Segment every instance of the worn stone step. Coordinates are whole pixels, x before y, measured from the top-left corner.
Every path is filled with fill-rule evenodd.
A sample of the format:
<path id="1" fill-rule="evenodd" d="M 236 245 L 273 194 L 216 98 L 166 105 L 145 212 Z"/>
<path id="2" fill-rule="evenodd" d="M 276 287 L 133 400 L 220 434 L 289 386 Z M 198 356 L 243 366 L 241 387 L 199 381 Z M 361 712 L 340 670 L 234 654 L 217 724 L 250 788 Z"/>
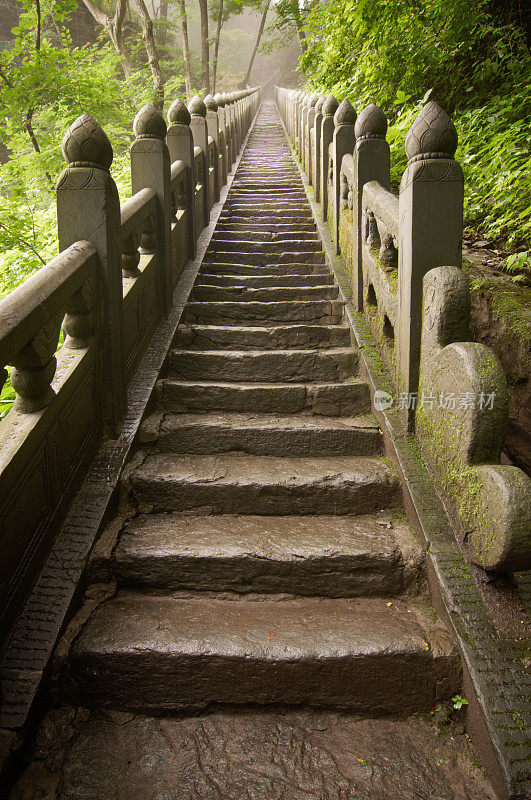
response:
<path id="1" fill-rule="evenodd" d="M 293 238 L 286 240 L 261 242 L 263 241 L 244 240 L 240 238 L 221 238 L 222 234 L 218 237 L 213 237 L 208 249 L 208 253 L 226 252 L 270 254 L 285 253 L 292 251 L 300 253 L 305 252 L 322 252 L 321 243 L 314 240 L 298 239 Z"/>
<path id="2" fill-rule="evenodd" d="M 423 554 L 402 513 L 385 511 L 377 514 L 356 517 L 302 516 L 275 516 L 271 517 L 226 515 L 192 516 L 177 513 L 141 515 L 126 523 L 107 565 L 122 586 L 150 587 L 155 589 L 234 592 L 241 593 L 287 593 L 295 595 L 328 597 L 395 596 L 417 582 L 423 570 Z"/>
<path id="3" fill-rule="evenodd" d="M 240 327 L 180 324 L 177 330 L 173 345 L 186 349 L 210 350 L 219 349 L 279 349 L 283 348 L 294 349 L 305 349 L 325 347 L 346 347 L 351 344 L 350 331 L 346 325 L 308 325 L 302 324 L 273 327 L 247 326 Z"/>
<path id="4" fill-rule="evenodd" d="M 70 675 L 82 705 L 162 712 L 197 709 L 212 704 L 284 704 L 345 709 L 372 716 L 387 714 L 403 715 L 431 710 L 437 702 L 460 688 L 460 664 L 457 652 L 442 624 L 432 616 L 395 599 L 390 606 L 381 598 L 347 599 L 296 598 L 279 601 L 264 599 L 181 598 L 123 591 L 96 610 L 73 645 L 70 654 Z"/>
<path id="5" fill-rule="evenodd" d="M 294 233 L 301 232 L 306 232 L 315 233 L 317 229 L 315 223 L 309 222 L 303 222 L 290 226 L 278 222 L 253 222 L 249 221 L 241 222 L 236 222 L 229 220 L 223 220 L 217 223 L 216 230 L 220 231 L 249 232 L 249 234 L 260 233 L 281 233 L 289 230 Z"/>
<path id="6" fill-rule="evenodd" d="M 291 287 L 302 288 L 306 286 L 334 286 L 334 278 L 332 274 L 324 275 L 293 274 L 287 275 L 266 274 L 259 276 L 245 276 L 234 274 L 218 275 L 200 271 L 195 286 L 216 286 L 262 288 L 285 287 Z"/>
<path id="7" fill-rule="evenodd" d="M 281 264 L 277 263 L 269 265 L 265 264 L 263 265 L 247 264 L 240 263 L 204 262 L 201 271 L 210 274 L 217 274 L 224 275 L 228 274 L 254 276 L 260 276 L 272 274 L 273 269 L 275 275 L 298 275 L 302 274 L 311 275 L 331 275 L 330 269 L 328 265 L 324 263 L 319 264 L 309 263 L 303 260 L 299 261 L 294 260 L 286 264 Z"/>
<path id="8" fill-rule="evenodd" d="M 190 301 L 230 301 L 249 302 L 300 301 L 330 300 L 338 298 L 339 290 L 337 285 L 285 287 L 256 287 L 242 285 L 228 286 L 221 286 L 196 284 L 190 295 Z"/>
<path id="9" fill-rule="evenodd" d="M 180 381 L 168 378 L 157 381 L 157 395 L 160 406 L 166 410 L 175 412 L 194 411 L 204 412 L 213 411 L 255 412 L 287 414 L 300 412 L 325 416 L 344 416 L 370 412 L 370 395 L 368 383 L 354 377 L 342 383 L 306 383 L 302 384 L 246 383 L 225 383 L 217 381 Z"/>
<path id="10" fill-rule="evenodd" d="M 208 509 L 215 514 L 231 513 L 276 515 L 293 514 L 317 514 L 348 515 L 369 513 L 398 505 L 400 501 L 400 485 L 396 474 L 386 462 L 379 458 L 359 457 L 338 457 L 290 458 L 228 454 L 214 455 L 190 455 L 156 454 L 147 457 L 140 467 L 135 470 L 130 479 L 131 485 L 138 502 L 147 503 L 156 511 L 180 511 Z"/>
<path id="11" fill-rule="evenodd" d="M 141 429 L 141 441 L 143 445 L 155 446 L 161 452 L 204 454 L 223 452 L 240 452 L 252 455 L 272 455 L 286 457 L 345 455 L 376 455 L 381 451 L 382 441 L 380 430 L 376 419 L 370 415 L 340 418 L 320 417 L 301 415 L 278 416 L 274 414 L 251 414 L 211 412 L 191 414 L 154 414 L 146 418 Z"/>
<path id="12" fill-rule="evenodd" d="M 303 207 L 295 211 L 264 209 L 260 212 L 253 208 L 249 208 L 242 204 L 237 207 L 225 207 L 218 218 L 222 221 L 239 221 L 244 222 L 248 220 L 264 223 L 269 222 L 281 222 L 285 224 L 288 219 L 290 223 L 309 222 L 315 222 L 310 210 Z"/>
<path id="13" fill-rule="evenodd" d="M 339 300 L 324 301 L 320 300 L 310 301 L 242 302 L 228 301 L 188 302 L 183 311 L 182 322 L 198 322 L 225 325 L 231 322 L 241 325 L 255 325 L 258 320 L 261 325 L 275 325 L 292 322 L 306 322 L 328 324 L 337 324 L 343 319 L 343 302 Z"/>
<path id="14" fill-rule="evenodd" d="M 268 230 L 259 231 L 255 230 L 248 230 L 245 236 L 243 231 L 228 226 L 224 227 L 216 228 L 216 233 L 211 240 L 214 245 L 221 241 L 233 241 L 239 244 L 251 241 L 257 242 L 261 242 L 266 244 L 273 243 L 285 242 L 289 243 L 303 241 L 313 242 L 319 245 L 318 249 L 321 249 L 321 240 L 319 234 L 315 231 L 287 230 L 275 232 Z"/>
<path id="15" fill-rule="evenodd" d="M 243 381 L 250 382 L 289 382 L 316 381 L 328 382 L 341 381 L 355 374 L 357 367 L 358 353 L 352 346 L 347 348 L 296 350 L 214 350 L 210 351 L 190 350 L 172 350 L 170 360 L 170 376 L 191 380 Z"/>
<path id="16" fill-rule="evenodd" d="M 206 252 L 203 260 L 203 264 L 217 263 L 220 264 L 246 264 L 260 266 L 267 266 L 271 271 L 271 268 L 276 269 L 277 265 L 302 263 L 313 264 L 325 264 L 325 255 L 324 251 L 284 250 L 280 252 L 268 253 L 263 247 L 261 251 L 251 252 L 232 250 L 210 250 Z"/>

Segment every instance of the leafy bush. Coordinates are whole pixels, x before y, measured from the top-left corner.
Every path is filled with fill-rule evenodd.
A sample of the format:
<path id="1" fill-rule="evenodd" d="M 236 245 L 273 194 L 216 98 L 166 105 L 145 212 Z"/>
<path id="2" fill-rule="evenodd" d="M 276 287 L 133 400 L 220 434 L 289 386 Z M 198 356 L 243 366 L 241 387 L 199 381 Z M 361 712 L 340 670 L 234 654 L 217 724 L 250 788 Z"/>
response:
<path id="1" fill-rule="evenodd" d="M 301 58 L 300 67 L 306 75 L 309 89 L 334 94 L 340 100 L 347 96 L 358 111 L 373 100 L 383 108 L 390 121 L 388 138 L 392 151 L 392 181 L 396 189 L 406 164 L 404 141 L 408 128 L 429 96 L 436 98 L 452 115 L 459 133 L 459 148 L 456 156 L 465 171 L 465 223 L 489 238 L 504 240 L 509 247 L 525 252 L 530 249 L 531 229 L 531 180 L 528 163 L 531 139 L 527 118 L 531 100 L 530 73 L 531 60 L 522 31 L 506 19 L 493 19 L 487 0 L 427 0 L 422 3 L 398 0 L 329 0 L 312 6 L 305 19 L 310 44 Z"/>

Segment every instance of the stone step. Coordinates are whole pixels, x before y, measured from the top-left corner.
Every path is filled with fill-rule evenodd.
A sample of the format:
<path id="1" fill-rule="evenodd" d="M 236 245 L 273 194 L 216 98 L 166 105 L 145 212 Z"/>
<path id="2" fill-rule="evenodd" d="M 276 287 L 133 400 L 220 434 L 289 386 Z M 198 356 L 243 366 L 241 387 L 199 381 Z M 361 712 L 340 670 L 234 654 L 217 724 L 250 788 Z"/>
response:
<path id="1" fill-rule="evenodd" d="M 266 253 L 262 247 L 262 251 L 251 252 L 232 250 L 210 250 L 206 252 L 202 264 L 216 263 L 221 264 L 246 264 L 260 266 L 267 266 L 270 271 L 277 268 L 277 265 L 302 263 L 313 264 L 325 264 L 325 254 L 323 251 L 287 250 L 271 253 Z"/>
<path id="2" fill-rule="evenodd" d="M 280 222 L 285 225 L 288 219 L 290 223 L 314 223 L 314 219 L 310 210 L 300 209 L 296 211 L 283 211 L 279 210 L 263 209 L 261 213 L 255 209 L 241 205 L 238 207 L 225 207 L 221 213 L 219 219 L 221 221 L 227 221 L 244 222 L 249 220 L 253 222 L 267 223 L 272 222 Z"/>
<path id="3" fill-rule="evenodd" d="M 261 276 L 244 276 L 235 274 L 218 275 L 200 271 L 195 286 L 217 286 L 258 288 L 289 287 L 301 288 L 307 286 L 334 286 L 334 278 L 331 274 L 323 275 L 294 274 L 290 275 L 265 274 Z"/>
<path id="4" fill-rule="evenodd" d="M 157 396 L 161 408 L 174 412 L 196 411 L 200 412 L 219 411 L 278 413 L 283 415 L 293 413 L 305 413 L 331 417 L 361 414 L 370 412 L 370 394 L 368 384 L 364 381 L 356 378 L 340 383 L 275 384 L 271 383 L 225 383 L 217 381 L 181 381 L 167 378 L 157 381 Z"/>
<path id="5" fill-rule="evenodd" d="M 204 262 L 200 273 L 205 272 L 212 275 L 217 274 L 224 275 L 228 274 L 252 276 L 262 276 L 272 274 L 273 269 L 276 276 L 285 275 L 331 275 L 329 266 L 325 263 L 317 264 L 293 260 L 292 262 L 285 264 L 264 265 L 215 262 L 217 263 Z"/>
<path id="6" fill-rule="evenodd" d="M 226 226 L 228 227 L 216 228 L 216 232 L 211 241 L 214 245 L 221 241 L 233 241 L 239 244 L 250 241 L 261 242 L 266 244 L 273 243 L 285 242 L 289 243 L 303 241 L 313 242 L 319 245 L 318 249 L 321 249 L 321 240 L 319 234 L 313 231 L 301 231 L 285 230 L 281 232 L 274 232 L 269 230 L 255 231 L 248 231 L 246 235 L 240 230 L 234 230 L 232 226 Z"/>
<path id="7" fill-rule="evenodd" d="M 396 474 L 386 462 L 379 458 L 359 457 L 345 457 L 289 458 L 230 454 L 198 455 L 150 454 L 129 478 L 138 503 L 147 503 L 155 512 L 170 511 L 198 511 L 208 508 L 211 514 L 258 514 L 262 515 L 311 514 L 352 515 L 369 513 L 398 505 L 400 501 L 400 485 Z"/>
<path id="8" fill-rule="evenodd" d="M 193 323 L 197 322 L 220 325 L 226 325 L 234 321 L 237 325 L 256 325 L 257 321 L 262 325 L 275 325 L 293 322 L 319 323 L 336 325 L 343 320 L 343 302 L 339 300 L 324 301 L 320 300 L 310 301 L 244 302 L 217 301 L 207 302 L 188 302 L 183 311 L 182 321 Z"/>
<path id="9" fill-rule="evenodd" d="M 282 601 L 263 599 L 229 599 L 191 596 L 183 598 L 123 591 L 96 609 L 70 651 L 70 675 L 81 705 L 156 712 L 191 711 L 213 704 L 282 704 L 345 709 L 372 716 L 389 714 L 402 715 L 432 710 L 438 700 L 447 697 L 460 688 L 460 665 L 457 652 L 442 624 L 430 614 L 395 600 L 389 605 L 381 598 L 347 599 L 294 598 Z"/>
<path id="10" fill-rule="evenodd" d="M 249 232 L 250 234 L 259 233 L 281 233 L 289 231 L 293 233 L 302 232 L 316 233 L 316 224 L 310 222 L 304 223 L 302 222 L 292 226 L 287 226 L 278 222 L 253 222 L 249 221 L 243 222 L 235 222 L 228 220 L 223 220 L 216 225 L 216 230 L 222 231 Z"/>
<path id="11" fill-rule="evenodd" d="M 269 286 L 256 288 L 251 286 L 238 285 L 232 286 L 223 286 L 196 284 L 190 295 L 190 301 L 228 301 L 251 302 L 298 301 L 332 300 L 338 298 L 340 289 L 335 285 L 330 285 L 287 287 L 273 287 Z"/>
<path id="12" fill-rule="evenodd" d="M 171 351 L 169 371 L 171 376 L 189 380 L 242 381 L 249 382 L 291 382 L 313 381 L 330 382 L 341 381 L 355 374 L 357 368 L 358 354 L 352 346 L 347 348 L 298 350 L 214 350 L 210 351 L 190 350 L 175 350 Z"/>
<path id="13" fill-rule="evenodd" d="M 112 573 L 121 585 L 173 590 L 214 591 L 245 593 L 289 593 L 295 595 L 331 597 L 396 596 L 417 581 L 422 570 L 423 556 L 421 548 L 414 538 L 404 516 L 397 512 L 381 512 L 373 515 L 354 517 L 305 516 L 271 517 L 229 515 L 195 516 L 177 514 L 141 515 L 126 524 L 112 555 L 110 565 Z"/>
<path id="14" fill-rule="evenodd" d="M 351 344 L 350 331 L 345 325 L 290 325 L 274 327 L 246 326 L 241 327 L 180 324 L 177 330 L 174 342 L 175 346 L 186 349 L 212 350 L 217 349 L 279 349 L 283 348 L 294 349 L 305 349 L 325 347 L 346 347 Z"/>
<path id="15" fill-rule="evenodd" d="M 141 430 L 141 444 L 155 446 L 159 452 L 169 452 L 185 454 L 209 454 L 227 452 L 239 452 L 251 455 L 272 455 L 286 457 L 357 455 L 372 456 L 381 452 L 382 440 L 377 420 L 369 415 L 341 418 L 290 415 L 280 417 L 274 414 L 252 414 L 209 412 L 211 413 L 151 415 L 144 420 Z"/>
<path id="16" fill-rule="evenodd" d="M 249 240 L 245 241 L 240 238 L 221 238 L 222 234 L 212 237 L 207 253 L 225 252 L 270 254 L 284 253 L 292 251 L 301 253 L 304 252 L 321 252 L 322 248 L 319 240 L 318 244 L 316 240 L 294 239 L 296 238 L 280 241 L 269 241 L 265 242 Z"/>

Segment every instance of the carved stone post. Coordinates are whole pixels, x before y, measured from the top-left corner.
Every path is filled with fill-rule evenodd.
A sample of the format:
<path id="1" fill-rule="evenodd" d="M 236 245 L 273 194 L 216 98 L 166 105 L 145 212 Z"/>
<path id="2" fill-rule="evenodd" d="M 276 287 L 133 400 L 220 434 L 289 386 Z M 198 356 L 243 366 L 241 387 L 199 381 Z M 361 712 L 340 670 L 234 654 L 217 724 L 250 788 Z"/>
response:
<path id="1" fill-rule="evenodd" d="M 390 189 L 390 153 L 389 146 L 385 138 L 387 130 L 387 119 L 379 107 L 372 102 L 360 113 L 355 126 L 354 171 L 353 204 L 353 302 L 358 311 L 363 311 L 363 272 L 362 268 L 363 246 L 363 209 L 362 205 L 363 187 L 365 183 L 376 179 L 385 189 Z"/>
<path id="2" fill-rule="evenodd" d="M 208 137 L 212 139 L 214 144 L 214 151 L 212 157 L 210 166 L 214 167 L 214 201 L 219 200 L 219 194 L 222 183 L 220 179 L 219 150 L 219 135 L 218 106 L 213 96 L 210 94 L 203 99 L 207 110 L 206 115 L 207 129 Z"/>
<path id="3" fill-rule="evenodd" d="M 225 101 L 226 128 L 227 134 L 228 156 L 229 172 L 235 160 L 235 146 L 234 135 L 233 112 L 231 96 L 224 92 L 223 97 Z"/>
<path id="4" fill-rule="evenodd" d="M 329 95 L 322 106 L 323 118 L 321 129 L 321 134 L 320 191 L 323 220 L 327 220 L 329 198 L 328 197 L 329 154 L 330 145 L 332 144 L 335 127 L 334 116 L 339 106 L 338 102 L 333 95 Z"/>
<path id="5" fill-rule="evenodd" d="M 308 120 L 310 96 L 309 94 L 305 94 L 303 100 L 301 110 L 301 136 L 300 159 L 303 170 L 307 171 L 306 167 L 307 153 L 307 142 Z"/>
<path id="6" fill-rule="evenodd" d="M 319 98 L 318 94 L 314 92 L 309 98 L 307 125 L 306 136 L 307 148 L 305 162 L 305 169 L 310 185 L 312 184 L 312 167 L 314 146 L 313 133 L 315 114 L 315 106 Z"/>
<path id="7" fill-rule="evenodd" d="M 131 147 L 131 173 L 133 194 L 144 188 L 150 188 L 155 191 L 157 198 L 157 211 L 154 226 L 156 233 L 156 248 L 158 256 L 158 270 L 163 308 L 166 314 L 172 306 L 173 272 L 171 238 L 171 168 L 170 157 L 165 140 L 167 128 L 164 118 L 152 104 L 148 103 L 137 114 L 133 124 L 133 128 L 136 138 Z"/>
<path id="8" fill-rule="evenodd" d="M 423 278 L 427 271 L 438 266 L 461 266 L 463 210 L 463 175 L 461 167 L 453 158 L 457 145 L 457 132 L 449 116 L 435 101 L 431 101 L 424 108 L 412 125 L 406 138 L 405 148 L 409 161 L 401 181 L 399 201 L 399 312 L 397 349 L 398 383 L 401 390 L 407 392 L 417 392 L 418 385 L 421 331 Z"/>
<path id="9" fill-rule="evenodd" d="M 117 189 L 109 171 L 113 156 L 111 144 L 100 125 L 89 114 L 83 114 L 69 127 L 62 144 L 63 155 L 69 166 L 59 176 L 57 188 L 58 238 L 60 251 L 81 240 L 88 240 L 97 248 L 99 259 L 102 318 L 101 322 L 103 407 L 105 421 L 112 434 L 116 435 L 122 422 L 126 407 L 126 390 L 124 372 L 122 340 L 122 304 L 123 300 L 120 202 Z"/>
<path id="10" fill-rule="evenodd" d="M 208 136 L 206 118 L 207 109 L 202 99 L 196 94 L 190 103 L 188 108 L 191 115 L 190 129 L 192 133 L 194 146 L 200 147 L 203 155 L 201 156 L 203 180 L 203 209 L 204 217 L 203 222 L 204 226 L 208 225 L 210 209 L 208 160 Z"/>
<path id="11" fill-rule="evenodd" d="M 341 103 L 334 116 L 333 152 L 333 183 L 334 195 L 332 199 L 333 219 L 333 236 L 336 246 L 336 250 L 339 254 L 339 224 L 341 187 L 340 180 L 341 164 L 344 155 L 353 153 L 355 142 L 355 132 L 356 112 L 346 97 Z"/>
<path id="12" fill-rule="evenodd" d="M 219 142 L 220 140 L 221 184 L 223 185 L 227 182 L 227 177 L 230 171 L 231 165 L 229 162 L 229 157 L 227 137 L 227 114 L 225 106 L 225 99 L 221 93 L 217 93 L 214 98 L 218 106 Z"/>
<path id="13" fill-rule="evenodd" d="M 322 110 L 323 105 L 326 99 L 324 96 L 320 96 L 315 105 L 315 112 L 313 130 L 314 149 L 312 155 L 312 161 L 311 170 L 316 202 L 320 202 L 321 192 L 321 143 L 323 115 Z"/>
<path id="14" fill-rule="evenodd" d="M 186 168 L 186 187 L 187 231 L 188 255 L 193 258 L 196 252 L 196 245 L 194 232 L 195 228 L 194 216 L 195 212 L 194 196 L 195 182 L 194 151 L 193 135 L 190 128 L 191 116 L 184 102 L 180 99 L 175 99 L 168 111 L 168 118 L 169 126 L 166 139 L 171 163 L 178 160 L 184 161 Z"/>

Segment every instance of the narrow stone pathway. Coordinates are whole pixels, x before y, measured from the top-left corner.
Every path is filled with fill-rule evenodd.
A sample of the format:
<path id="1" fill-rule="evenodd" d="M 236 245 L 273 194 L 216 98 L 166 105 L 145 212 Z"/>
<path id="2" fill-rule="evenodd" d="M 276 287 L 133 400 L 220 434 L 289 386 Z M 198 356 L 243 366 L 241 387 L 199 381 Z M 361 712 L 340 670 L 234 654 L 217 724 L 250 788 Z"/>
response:
<path id="1" fill-rule="evenodd" d="M 60 800 L 125 797 L 185 800 L 338 800 L 493 797 L 479 771 L 469 763 L 464 736 L 459 747 L 419 717 L 461 688 L 458 652 L 427 599 L 422 551 L 402 511 L 399 478 L 384 456 L 377 421 L 370 413 L 369 387 L 357 376 L 357 354 L 343 319 L 343 307 L 274 105 L 266 100 L 256 122 L 169 354 L 167 375 L 158 382 L 157 407 L 143 425 L 140 448 L 123 482 L 129 510 L 111 526 L 92 566 L 95 582 L 70 636 L 60 708 L 50 712 L 41 732 L 36 756 L 11 797 L 45 796 L 23 792 L 47 780 Z"/>

